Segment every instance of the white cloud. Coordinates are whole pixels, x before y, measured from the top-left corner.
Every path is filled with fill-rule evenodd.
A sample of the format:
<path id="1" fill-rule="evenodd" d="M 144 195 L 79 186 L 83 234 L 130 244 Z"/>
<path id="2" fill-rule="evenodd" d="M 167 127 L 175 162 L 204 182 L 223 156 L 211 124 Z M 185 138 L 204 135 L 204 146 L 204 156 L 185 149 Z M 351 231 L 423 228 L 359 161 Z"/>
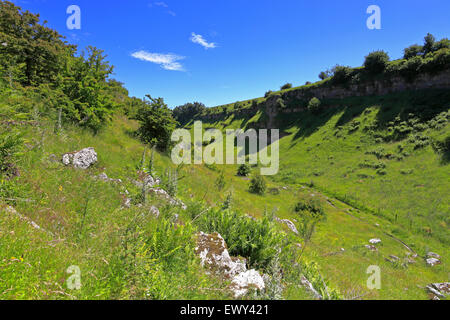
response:
<path id="1" fill-rule="evenodd" d="M 168 8 L 168 5 L 164 2 L 155 2 L 154 5 L 166 8 Z"/>
<path id="2" fill-rule="evenodd" d="M 185 59 L 185 57 L 172 54 L 151 53 L 143 50 L 135 52 L 130 55 L 137 59 L 153 63 L 160 65 L 163 69 L 167 70 L 176 71 L 184 71 L 183 65 L 177 61 Z"/>
<path id="3" fill-rule="evenodd" d="M 198 35 L 192 32 L 190 40 L 194 43 L 196 43 L 204 47 L 205 49 L 216 48 L 216 44 L 211 42 L 212 43 L 209 43 L 204 39 L 202 35 Z"/>

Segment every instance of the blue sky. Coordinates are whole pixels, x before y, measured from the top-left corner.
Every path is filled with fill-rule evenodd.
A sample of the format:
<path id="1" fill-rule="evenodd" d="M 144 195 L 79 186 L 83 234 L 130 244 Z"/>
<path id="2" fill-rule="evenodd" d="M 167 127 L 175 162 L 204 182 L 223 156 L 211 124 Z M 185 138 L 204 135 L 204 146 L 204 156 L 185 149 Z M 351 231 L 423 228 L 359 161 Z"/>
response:
<path id="1" fill-rule="evenodd" d="M 384 49 L 394 58 L 401 57 L 403 49 L 413 43 L 421 43 L 427 32 L 433 33 L 437 38 L 450 37 L 450 0 L 348 0 L 344 1 L 328 0 L 152 0 L 69 0 L 15 0 L 16 4 L 35 13 L 40 13 L 42 19 L 48 20 L 48 25 L 67 37 L 68 41 L 82 48 L 92 45 L 102 49 L 108 54 L 108 59 L 115 67 L 115 78 L 124 83 L 131 95 L 142 97 L 146 94 L 164 98 L 171 108 L 187 102 L 198 101 L 213 106 L 261 96 L 269 89 L 276 90 L 284 83 L 289 82 L 298 85 L 318 80 L 318 73 L 337 64 L 360 66 L 363 62 L 364 56 L 375 49 Z M 365 23 L 369 16 L 366 12 L 369 5 L 378 5 L 381 9 L 382 30 L 369 30 Z M 67 30 L 66 21 L 69 16 L 66 12 L 67 7 L 73 4 L 81 8 L 81 30 Z"/>

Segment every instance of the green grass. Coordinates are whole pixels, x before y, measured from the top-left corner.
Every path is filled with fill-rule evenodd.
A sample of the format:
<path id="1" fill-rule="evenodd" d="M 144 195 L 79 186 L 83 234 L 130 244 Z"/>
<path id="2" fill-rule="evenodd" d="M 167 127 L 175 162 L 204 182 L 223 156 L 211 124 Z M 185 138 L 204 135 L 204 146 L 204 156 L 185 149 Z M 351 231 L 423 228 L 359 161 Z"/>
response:
<path id="1" fill-rule="evenodd" d="M 319 198 L 323 204 L 327 219 L 319 224 L 311 242 L 307 244 L 301 259 L 303 264 L 315 262 L 317 268 L 309 268 L 319 284 L 322 278 L 346 298 L 377 299 L 428 299 L 424 286 L 432 282 L 448 281 L 448 196 L 446 192 L 449 188 L 448 166 L 430 145 L 414 151 L 407 137 L 398 141 L 389 141 L 386 126 L 372 127 L 376 118 L 385 124 L 406 112 L 404 107 L 412 102 L 406 94 L 386 97 L 347 99 L 318 117 L 305 113 L 278 119 L 281 127 L 288 134 L 280 140 L 280 174 L 267 180 L 267 190 L 278 189 L 261 196 L 249 192 L 249 178 L 237 177 L 237 165 L 219 166 L 192 165 L 181 168 L 178 195 L 188 205 L 194 200 L 203 200 L 211 207 L 219 207 L 229 192 L 233 192 L 233 208 L 261 219 L 266 211 L 274 211 L 278 217 L 296 221 L 295 205 L 301 198 Z M 51 126 L 38 128 L 22 127 L 28 144 L 33 147 L 41 137 L 39 130 L 44 130 L 43 148 L 28 149 L 19 164 L 21 174 L 17 179 L 17 197 L 34 200 L 9 202 L 21 213 L 54 235 L 33 229 L 29 224 L 2 210 L 0 217 L 0 267 L 2 274 L 0 281 L 0 299 L 134 299 L 143 297 L 142 288 L 150 288 L 151 297 L 159 299 L 224 299 L 231 298 L 220 281 L 202 272 L 197 259 L 181 251 L 168 261 L 138 251 L 140 241 L 155 243 L 148 235 L 158 232 L 172 232 L 161 224 L 177 212 L 187 226 L 186 233 L 165 235 L 175 240 L 170 246 L 177 248 L 176 238 L 189 236 L 190 217 L 179 210 L 167 207 L 161 221 L 149 217 L 137 223 L 136 218 L 146 211 L 141 208 L 121 209 L 123 187 L 136 196 L 140 191 L 132 183 L 141 160 L 143 145 L 129 134 L 136 129 L 136 123 L 117 116 L 112 124 L 97 135 L 75 127 L 65 127 L 63 135 L 56 137 Z M 59 159 L 62 153 L 90 146 L 95 148 L 100 158 L 96 166 L 86 171 L 69 169 L 48 159 L 52 153 Z M 308 299 L 312 298 L 299 286 L 299 274 L 287 268 L 283 295 L 284 299 Z M 237 128 L 248 122 L 258 123 L 264 114 L 260 113 L 247 120 L 230 118 L 203 125 L 222 129 Z M 367 278 L 366 269 L 372 265 L 379 265 L 382 271 L 382 290 L 369 290 L 366 285 Z M 82 291 L 69 290 L 64 283 L 70 275 L 66 271 L 70 265 L 78 265 L 82 272 Z M 403 144 L 410 154 L 402 160 L 377 159 L 376 154 L 365 154 L 381 147 L 388 153 L 398 154 L 398 144 Z M 400 241 L 404 242 L 420 255 L 408 266 L 385 261 L 391 255 L 397 255 L 403 262 L 409 251 Z M 140 240 L 133 245 L 139 268 L 131 268 L 122 241 Z M 155 167 L 160 176 L 168 168 L 174 168 L 169 157 L 158 153 L 155 159 Z M 426 266 L 423 257 L 429 250 L 441 254 L 443 264 L 432 268 Z M 429 128 L 422 132 L 432 139 L 443 139 L 450 131 L 448 123 L 438 129 Z M 304 244 L 303 238 L 293 234 L 283 224 L 278 224 L 279 231 L 285 231 L 294 250 L 301 251 L 294 243 Z M 123 179 L 123 186 L 93 180 L 92 176 L 104 171 L 109 177 Z M 378 175 L 375 169 L 359 166 L 365 159 L 374 164 L 380 161 L 386 164 L 386 175 Z M 378 252 L 371 252 L 364 247 L 372 237 L 383 239 Z M 223 190 L 216 188 L 215 181 L 223 172 L 226 184 Z M 443 99 L 439 94 L 431 95 L 430 106 Z M 448 110 L 448 105 L 442 104 L 432 115 Z M 377 134 L 384 136 L 387 140 L 375 144 Z M 156 199 L 150 199 L 151 203 L 161 205 Z"/>

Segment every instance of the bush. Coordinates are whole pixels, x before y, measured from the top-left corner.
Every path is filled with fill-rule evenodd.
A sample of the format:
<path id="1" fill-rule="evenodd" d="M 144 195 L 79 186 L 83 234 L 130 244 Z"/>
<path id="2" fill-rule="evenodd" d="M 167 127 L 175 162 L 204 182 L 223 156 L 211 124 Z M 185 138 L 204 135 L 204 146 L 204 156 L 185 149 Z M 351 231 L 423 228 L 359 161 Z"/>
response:
<path id="1" fill-rule="evenodd" d="M 408 59 L 419 56 L 423 51 L 423 47 L 419 45 L 415 44 L 409 47 L 404 49 L 404 59 Z"/>
<path id="2" fill-rule="evenodd" d="M 291 88 L 294 86 L 290 83 L 287 83 L 280 88 L 282 90 L 286 90 Z"/>
<path id="3" fill-rule="evenodd" d="M 435 46 L 435 38 L 432 34 L 428 33 L 424 39 L 423 54 L 425 55 L 431 52 L 433 52 L 433 50 Z"/>
<path id="4" fill-rule="evenodd" d="M 251 170 L 250 166 L 247 164 L 243 164 L 239 166 L 237 173 L 238 176 L 246 177 L 250 174 Z"/>
<path id="5" fill-rule="evenodd" d="M 328 71 L 323 71 L 319 73 L 319 78 L 322 80 L 324 80 L 332 76 L 330 73 L 330 71 L 326 70 Z"/>
<path id="6" fill-rule="evenodd" d="M 308 104 L 308 110 L 313 113 L 318 113 L 321 109 L 321 101 L 317 98 L 315 97 L 311 99 Z"/>
<path id="7" fill-rule="evenodd" d="M 20 133 L 10 132 L 5 132 L 0 135 L 0 176 L 5 175 L 8 177 L 12 174 L 14 174 L 16 161 L 20 153 L 19 152 L 24 142 Z"/>
<path id="8" fill-rule="evenodd" d="M 241 256 L 247 258 L 250 267 L 255 268 L 266 268 L 274 258 L 280 247 L 282 242 L 281 234 L 277 230 L 273 222 L 273 218 L 269 214 L 265 214 L 263 219 L 252 219 L 241 213 L 229 210 L 214 209 L 210 209 L 197 220 L 196 224 L 199 230 L 208 233 L 218 232 L 224 239 L 232 256 Z"/>
<path id="9" fill-rule="evenodd" d="M 274 92 L 271 90 L 270 90 L 266 92 L 264 97 L 267 98 Z"/>
<path id="10" fill-rule="evenodd" d="M 145 143 L 153 144 L 156 139 L 156 147 L 161 150 L 164 151 L 169 148 L 171 141 L 171 135 L 176 126 L 176 121 L 173 119 L 171 110 L 167 106 L 162 98 L 153 98 L 149 95 L 147 95 L 148 100 L 144 101 L 135 118 L 141 123 L 137 133 Z"/>
<path id="11" fill-rule="evenodd" d="M 295 207 L 295 212 L 298 213 L 299 222 L 298 225 L 298 230 L 300 234 L 303 238 L 306 244 L 310 241 L 313 234 L 315 230 L 316 225 L 326 219 L 326 215 L 322 205 L 319 200 L 315 199 L 308 199 L 307 201 L 303 200 L 297 203 Z"/>
<path id="12" fill-rule="evenodd" d="M 367 56 L 365 58 L 364 66 L 367 71 L 372 74 L 378 74 L 383 72 L 386 68 L 390 59 L 388 54 L 384 51 L 376 51 L 371 53 Z"/>
<path id="13" fill-rule="evenodd" d="M 409 79 L 413 79 L 418 76 L 419 73 L 424 63 L 423 58 L 419 56 L 415 56 L 410 58 L 401 66 L 400 70 L 400 74 L 406 78 Z"/>
<path id="14" fill-rule="evenodd" d="M 250 183 L 249 191 L 256 194 L 263 195 L 265 194 L 267 187 L 264 177 L 260 175 L 255 175 L 252 179 Z"/>
<path id="15" fill-rule="evenodd" d="M 333 81 L 337 84 L 342 84 L 348 81 L 351 77 L 353 70 L 351 67 L 347 66 L 341 66 L 337 65 L 332 69 L 333 77 Z"/>

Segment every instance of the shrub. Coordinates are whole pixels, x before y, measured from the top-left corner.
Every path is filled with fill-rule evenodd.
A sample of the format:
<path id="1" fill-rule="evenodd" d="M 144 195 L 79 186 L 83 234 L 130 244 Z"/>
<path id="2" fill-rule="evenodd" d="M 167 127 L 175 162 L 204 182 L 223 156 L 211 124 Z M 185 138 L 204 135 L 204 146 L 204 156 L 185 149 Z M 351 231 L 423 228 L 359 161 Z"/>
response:
<path id="1" fill-rule="evenodd" d="M 263 219 L 252 219 L 241 213 L 232 210 L 210 209 L 197 220 L 196 224 L 199 230 L 209 233 L 217 232 L 222 236 L 227 244 L 229 251 L 232 256 L 241 256 L 247 258 L 250 267 L 255 268 L 265 268 L 269 265 L 276 255 L 282 242 L 281 234 L 277 230 L 273 222 L 273 217 L 269 214 L 265 214 Z"/>
<path id="2" fill-rule="evenodd" d="M 250 183 L 249 190 L 252 193 L 262 195 L 266 192 L 267 186 L 264 177 L 258 174 L 253 177 Z"/>
<path id="3" fill-rule="evenodd" d="M 419 73 L 424 63 L 422 57 L 418 56 L 414 56 L 414 57 L 409 58 L 402 66 L 400 70 L 401 75 L 409 79 L 412 79 L 416 77 Z"/>
<path id="4" fill-rule="evenodd" d="M 215 186 L 217 187 L 218 191 L 222 191 L 225 188 L 226 184 L 224 173 L 223 170 L 218 177 L 215 182 Z"/>
<path id="5" fill-rule="evenodd" d="M 282 90 L 286 90 L 291 88 L 294 86 L 290 83 L 287 83 L 283 85 L 283 87 L 282 85 L 280 89 Z"/>
<path id="6" fill-rule="evenodd" d="M 140 125 L 139 129 L 137 131 L 138 136 L 146 143 L 153 143 L 156 139 L 156 147 L 163 151 L 167 150 L 169 148 L 171 141 L 171 135 L 176 126 L 176 121 L 173 119 L 172 112 L 164 102 L 163 98 L 153 98 L 149 95 L 147 95 L 148 100 L 143 101 L 141 108 L 137 112 L 135 119 L 139 121 Z"/>
<path id="7" fill-rule="evenodd" d="M 429 54 L 427 53 L 433 52 L 433 50 L 435 46 L 435 38 L 432 34 L 428 33 L 424 39 L 424 43 L 423 50 L 424 55 Z"/>
<path id="8" fill-rule="evenodd" d="M 21 134 L 13 132 L 5 132 L 0 135 L 0 175 L 5 174 L 7 177 L 12 174 L 15 169 L 15 164 L 20 153 L 19 152 L 24 142 Z"/>
<path id="9" fill-rule="evenodd" d="M 303 200 L 297 203 L 295 207 L 295 212 L 298 213 L 299 222 L 298 225 L 298 230 L 300 234 L 303 238 L 305 242 L 305 244 L 309 242 L 315 230 L 316 225 L 320 222 L 326 220 L 326 215 L 322 205 L 319 200 L 315 199 L 309 199 L 305 201 Z"/>
<path id="10" fill-rule="evenodd" d="M 237 173 L 238 176 L 246 177 L 247 176 L 250 174 L 251 170 L 250 166 L 247 164 L 243 164 L 239 166 Z"/>
<path id="11" fill-rule="evenodd" d="M 322 80 L 324 80 L 332 76 L 333 75 L 331 75 L 329 70 L 325 71 L 323 71 L 319 73 L 319 78 Z"/>
<path id="12" fill-rule="evenodd" d="M 332 69 L 333 77 L 333 81 L 338 84 L 342 84 L 350 80 L 352 73 L 353 69 L 351 67 L 347 66 L 341 66 L 337 65 Z"/>
<path id="13" fill-rule="evenodd" d="M 317 98 L 315 97 L 311 99 L 308 104 L 308 110 L 313 113 L 318 113 L 321 109 L 321 101 Z"/>
<path id="14" fill-rule="evenodd" d="M 409 47 L 404 49 L 404 59 L 408 59 L 419 56 L 423 51 L 423 47 L 419 45 L 415 44 Z"/>
<path id="15" fill-rule="evenodd" d="M 267 98 L 274 92 L 271 90 L 270 90 L 266 92 L 264 97 Z"/>
<path id="16" fill-rule="evenodd" d="M 365 59 L 364 66 L 367 71 L 372 74 L 378 74 L 383 72 L 386 68 L 390 60 L 389 56 L 386 52 L 381 50 L 382 51 L 375 51 L 366 56 Z"/>

